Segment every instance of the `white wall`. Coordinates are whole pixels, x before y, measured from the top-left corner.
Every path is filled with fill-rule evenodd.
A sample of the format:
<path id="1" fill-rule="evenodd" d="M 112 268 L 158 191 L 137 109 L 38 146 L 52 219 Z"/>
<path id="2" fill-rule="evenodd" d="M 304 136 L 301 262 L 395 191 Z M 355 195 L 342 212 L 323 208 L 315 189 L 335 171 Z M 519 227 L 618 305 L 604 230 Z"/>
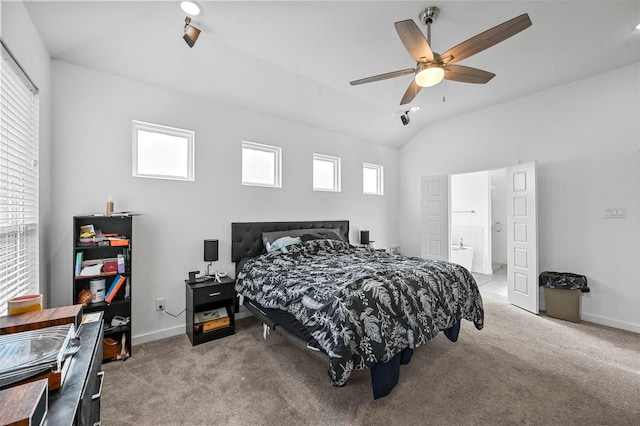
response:
<path id="1" fill-rule="evenodd" d="M 379 248 L 397 244 L 397 218 L 398 150 L 357 140 L 317 129 L 167 90 L 139 82 L 54 60 L 52 66 L 53 104 L 53 165 L 51 254 L 54 301 L 57 305 L 71 304 L 72 240 L 72 215 L 105 211 L 107 197 L 112 194 L 116 210 L 129 210 L 144 214 L 135 218 L 132 291 L 133 305 L 133 333 L 136 343 L 184 332 L 184 314 L 177 319 L 155 312 L 155 298 L 166 297 L 168 312 L 179 313 L 185 306 L 185 281 L 188 271 L 204 271 L 203 240 L 214 238 L 220 240 L 220 259 L 213 267 L 235 275 L 230 256 L 231 223 L 235 221 L 266 221 L 348 219 L 351 224 L 350 240 L 357 243 L 359 229 L 368 229 Z M 133 119 L 196 131 L 196 182 L 187 182 L 135 178 L 131 177 L 131 123 Z M 283 150 L 283 187 L 279 189 L 241 186 L 241 140 L 281 146 Z M 312 192 L 312 156 L 314 152 L 342 157 L 342 193 Z M 362 162 L 384 165 L 385 196 L 362 195 Z"/>
<path id="2" fill-rule="evenodd" d="M 40 272 L 40 290 L 44 297 L 44 306 L 51 306 L 51 296 L 48 291 L 50 279 L 47 247 L 49 242 L 50 219 L 51 165 L 50 157 L 51 153 L 50 129 L 51 121 L 50 56 L 43 44 L 22 2 L 14 2 L 0 1 L 0 37 L 18 62 L 39 90 L 39 189 L 40 193 L 39 206 Z"/>
<path id="3" fill-rule="evenodd" d="M 539 248 L 539 269 L 574 272 L 587 275 L 592 292 L 582 297 L 582 319 L 603 324 L 640 332 L 640 186 L 640 63 L 531 95 L 429 126 L 401 148 L 400 157 L 400 241 L 404 254 L 419 255 L 420 203 L 420 176 L 436 175 L 498 168 L 524 161 L 536 160 L 538 164 Z M 627 219 L 602 219 L 605 207 L 624 207 L 627 211 Z"/>

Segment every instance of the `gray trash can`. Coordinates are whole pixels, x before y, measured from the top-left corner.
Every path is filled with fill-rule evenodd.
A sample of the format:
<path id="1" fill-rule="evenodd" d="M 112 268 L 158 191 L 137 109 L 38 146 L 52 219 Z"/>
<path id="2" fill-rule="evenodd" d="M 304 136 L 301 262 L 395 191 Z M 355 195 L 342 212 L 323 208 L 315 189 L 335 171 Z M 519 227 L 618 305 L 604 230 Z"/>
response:
<path id="1" fill-rule="evenodd" d="M 540 274 L 539 279 L 539 285 L 545 287 L 545 292 L 546 314 L 552 317 L 574 322 L 580 322 L 580 317 L 581 293 L 590 291 L 587 285 L 587 280 L 586 276 L 572 273 L 562 272 L 545 271 Z"/>

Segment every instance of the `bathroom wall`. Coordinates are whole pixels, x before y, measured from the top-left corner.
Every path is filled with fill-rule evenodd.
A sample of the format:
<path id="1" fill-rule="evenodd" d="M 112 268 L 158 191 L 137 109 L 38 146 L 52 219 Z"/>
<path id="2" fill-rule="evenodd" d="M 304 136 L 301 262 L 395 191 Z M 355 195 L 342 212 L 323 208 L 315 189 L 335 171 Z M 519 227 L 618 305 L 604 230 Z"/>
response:
<path id="1" fill-rule="evenodd" d="M 490 171 L 491 193 L 491 237 L 492 268 L 494 270 L 500 267 L 506 268 L 507 260 L 507 233 L 506 224 L 507 219 L 506 190 L 506 169 L 498 169 Z"/>
<path id="2" fill-rule="evenodd" d="M 465 246 L 474 247 L 474 253 L 471 271 L 486 274 L 491 274 L 491 240 L 490 225 L 491 221 L 490 204 L 490 176 L 488 171 L 451 175 L 450 179 L 451 191 L 451 245 L 459 244 L 461 237 Z"/>

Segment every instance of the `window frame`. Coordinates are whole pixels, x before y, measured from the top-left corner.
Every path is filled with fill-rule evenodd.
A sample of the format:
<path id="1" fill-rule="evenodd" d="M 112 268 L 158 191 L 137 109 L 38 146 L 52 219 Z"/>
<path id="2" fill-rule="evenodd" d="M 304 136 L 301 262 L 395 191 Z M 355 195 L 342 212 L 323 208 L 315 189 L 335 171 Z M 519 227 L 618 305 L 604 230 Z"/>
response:
<path id="1" fill-rule="evenodd" d="M 336 156 L 332 156 L 323 154 L 313 153 L 312 168 L 312 186 L 314 191 L 331 192 L 341 192 L 341 158 Z M 321 161 L 328 162 L 333 164 L 333 175 L 332 177 L 333 185 L 331 189 L 323 188 L 316 187 L 315 180 L 315 161 Z"/>
<path id="2" fill-rule="evenodd" d="M 195 132 L 190 130 L 183 129 L 147 122 L 132 120 L 132 177 L 156 179 L 182 181 L 195 181 Z M 179 137 L 187 139 L 187 174 L 182 176 L 180 175 L 155 174 L 141 173 L 138 169 L 138 161 L 139 157 L 138 146 L 138 130 L 154 133 L 158 133 L 169 136 Z"/>
<path id="3" fill-rule="evenodd" d="M 363 195 L 376 195 L 380 196 L 384 195 L 384 166 L 376 164 L 363 162 Z M 376 173 L 376 192 L 365 192 L 365 180 L 364 173 L 366 169 L 370 170 L 374 170 Z"/>
<path id="4" fill-rule="evenodd" d="M 241 185 L 246 186 L 250 186 L 272 188 L 282 188 L 282 148 L 277 146 L 270 145 L 248 141 L 243 140 L 241 143 Z M 245 149 L 264 152 L 274 154 L 273 166 L 274 170 L 273 180 L 273 184 L 257 182 L 245 181 L 244 174 L 245 163 L 244 152 Z"/>

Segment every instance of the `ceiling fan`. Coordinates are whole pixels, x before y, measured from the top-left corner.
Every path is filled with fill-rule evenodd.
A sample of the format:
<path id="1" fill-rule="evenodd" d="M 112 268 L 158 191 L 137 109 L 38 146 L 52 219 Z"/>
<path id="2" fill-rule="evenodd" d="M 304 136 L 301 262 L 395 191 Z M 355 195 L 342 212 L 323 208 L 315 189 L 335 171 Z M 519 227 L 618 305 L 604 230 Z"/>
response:
<path id="1" fill-rule="evenodd" d="M 396 22 L 394 25 L 399 36 L 408 52 L 417 62 L 416 67 L 387 73 L 352 81 L 350 85 L 356 85 L 389 79 L 415 73 L 414 79 L 407 89 L 399 104 L 403 105 L 411 102 L 423 87 L 429 87 L 439 83 L 443 79 L 468 83 L 485 84 L 493 78 L 495 74 L 475 68 L 454 64 L 482 51 L 511 37 L 532 25 L 528 14 L 521 15 L 483 32 L 461 43 L 441 54 L 436 53 L 431 50 L 431 25 L 436 19 L 439 13 L 439 8 L 434 6 L 425 8 L 419 15 L 420 21 L 427 26 L 427 39 L 412 19 Z"/>

